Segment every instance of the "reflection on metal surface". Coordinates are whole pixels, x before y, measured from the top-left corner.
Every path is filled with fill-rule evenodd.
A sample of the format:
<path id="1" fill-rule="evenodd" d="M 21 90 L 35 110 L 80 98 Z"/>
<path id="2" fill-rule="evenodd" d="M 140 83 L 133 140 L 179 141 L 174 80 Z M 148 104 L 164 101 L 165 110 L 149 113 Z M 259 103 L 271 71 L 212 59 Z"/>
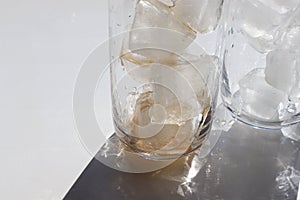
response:
<path id="1" fill-rule="evenodd" d="M 123 172 L 134 173 L 143 173 L 150 172 L 163 169 L 164 168 L 169 169 L 167 168 L 174 169 L 171 167 L 177 166 L 186 167 L 182 169 L 186 174 L 184 177 L 186 177 L 186 182 L 189 182 L 189 180 L 196 176 L 198 171 L 200 170 L 204 163 L 203 162 L 212 150 L 216 144 L 220 135 L 221 131 L 217 130 L 218 131 L 212 130 L 208 138 L 204 142 L 202 147 L 190 154 L 177 159 L 169 160 L 149 160 L 145 159 L 136 152 L 133 151 L 123 143 L 119 139 L 116 134 L 113 134 L 106 142 L 96 155 L 95 159 L 108 166 L 112 168 Z M 175 177 L 173 173 L 172 180 L 178 176 L 182 179 L 183 178 L 182 174 L 179 174 Z"/>
<path id="2" fill-rule="evenodd" d="M 172 164 L 173 167 L 177 163 L 182 163 L 176 165 L 184 165 L 188 166 L 188 169 L 183 169 L 188 173 L 184 176 L 187 179 L 183 185 L 187 186 L 187 184 L 191 179 L 197 175 L 197 173 L 201 168 L 205 159 L 211 152 L 217 143 L 222 131 L 222 127 L 217 124 L 217 120 L 214 120 L 210 132 L 201 145 L 198 149 L 191 153 L 182 157 L 175 157 L 174 159 L 164 160 L 151 160 L 145 159 L 143 155 L 140 154 L 140 152 L 136 152 L 120 141 L 116 134 L 113 134 L 106 142 L 95 156 L 95 159 L 99 161 L 107 166 L 119 171 L 130 173 L 144 173 L 151 172 L 165 168 Z M 222 108 L 222 104 L 217 110 L 220 115 L 217 119 L 223 119 L 225 115 L 222 113 L 226 111 Z M 180 175 L 181 179 L 183 177 L 181 173 Z M 181 189 L 177 190 L 181 192 Z"/>
<path id="3" fill-rule="evenodd" d="M 288 191 L 292 191 L 296 194 L 298 189 L 298 185 L 300 180 L 300 149 L 299 142 L 296 142 L 287 138 L 282 137 L 280 141 L 279 147 L 279 151 L 276 159 L 277 161 L 277 165 L 283 170 L 278 173 L 278 175 L 275 180 L 276 180 L 277 191 L 274 194 L 281 197 L 286 199 L 287 198 L 291 196 L 290 192 Z"/>
<path id="4" fill-rule="evenodd" d="M 294 168 L 289 166 L 284 171 L 280 172 L 276 179 L 278 190 L 281 193 L 283 193 L 289 190 L 290 189 L 295 190 L 293 191 L 297 192 L 297 188 L 299 181 L 300 175 L 299 171 L 295 170 Z"/>
<path id="5" fill-rule="evenodd" d="M 183 157 L 167 167 L 151 173 L 135 174 L 123 173 L 107 167 L 95 159 L 88 166 L 66 196 L 65 199 L 87 199 L 91 200 L 95 199 L 131 199 L 129 200 L 141 199 L 145 200 L 150 199 L 212 199 L 223 200 L 241 199 L 245 200 L 262 199 L 280 199 L 293 200 L 297 199 L 297 192 L 299 184 L 300 154 L 300 143 L 289 139 L 283 136 L 280 131 L 273 131 L 257 130 L 250 127 L 237 123 L 227 132 L 223 132 L 214 149 L 206 157 L 202 158 L 196 152 L 188 157 Z M 108 151 L 104 155 L 111 156 Z"/>

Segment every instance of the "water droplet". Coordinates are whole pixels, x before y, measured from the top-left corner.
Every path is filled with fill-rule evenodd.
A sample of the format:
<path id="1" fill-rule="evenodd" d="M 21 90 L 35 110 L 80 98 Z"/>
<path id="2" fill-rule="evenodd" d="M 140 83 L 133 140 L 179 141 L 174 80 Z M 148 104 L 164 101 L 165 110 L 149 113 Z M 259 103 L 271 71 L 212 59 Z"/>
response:
<path id="1" fill-rule="evenodd" d="M 233 119 L 231 120 L 230 120 L 228 124 L 231 126 L 235 123 L 235 120 Z"/>
<path id="2" fill-rule="evenodd" d="M 221 123 L 222 126 L 226 125 L 226 120 L 222 120 Z"/>
<path id="3" fill-rule="evenodd" d="M 294 113 L 298 110 L 297 109 L 295 105 L 296 104 L 289 104 L 287 110 L 288 112 L 293 114 Z"/>
<path id="4" fill-rule="evenodd" d="M 233 35 L 234 31 L 232 27 L 231 27 L 229 31 L 228 30 L 228 35 Z"/>

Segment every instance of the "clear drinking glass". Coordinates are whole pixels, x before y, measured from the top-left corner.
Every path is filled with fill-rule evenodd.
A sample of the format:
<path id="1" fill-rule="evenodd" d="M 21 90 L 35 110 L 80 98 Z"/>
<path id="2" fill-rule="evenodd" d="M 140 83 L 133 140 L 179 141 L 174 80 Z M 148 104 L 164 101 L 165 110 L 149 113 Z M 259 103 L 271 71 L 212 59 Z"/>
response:
<path id="1" fill-rule="evenodd" d="M 228 1 L 229 5 L 226 22 L 226 37 L 224 55 L 224 63 L 222 71 L 222 82 L 221 91 L 224 104 L 233 114 L 237 118 L 241 121 L 256 127 L 263 128 L 275 129 L 294 124 L 300 120 L 300 15 L 299 0 L 233 0 Z"/>
<path id="2" fill-rule="evenodd" d="M 206 138 L 210 130 L 217 96 L 220 65 L 221 61 L 220 57 L 222 40 L 221 14 L 224 0 L 109 0 L 110 55 L 111 85 L 112 94 L 113 116 L 116 133 L 121 140 L 134 151 L 139 152 L 141 156 L 150 159 L 173 159 L 197 149 Z"/>

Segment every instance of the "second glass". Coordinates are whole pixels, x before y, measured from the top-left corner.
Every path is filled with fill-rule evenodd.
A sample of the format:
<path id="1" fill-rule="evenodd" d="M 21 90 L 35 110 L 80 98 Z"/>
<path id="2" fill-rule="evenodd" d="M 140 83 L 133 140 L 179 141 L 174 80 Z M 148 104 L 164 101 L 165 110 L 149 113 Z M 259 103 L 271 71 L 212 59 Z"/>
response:
<path id="1" fill-rule="evenodd" d="M 224 53 L 224 64 L 222 76 L 222 94 L 223 102 L 236 118 L 245 123 L 258 128 L 277 129 L 297 123 L 300 119 L 300 7 L 299 9 L 300 2 L 297 0 L 275 1 L 271 0 L 231 0 L 228 11 L 226 23 L 226 47 Z"/>

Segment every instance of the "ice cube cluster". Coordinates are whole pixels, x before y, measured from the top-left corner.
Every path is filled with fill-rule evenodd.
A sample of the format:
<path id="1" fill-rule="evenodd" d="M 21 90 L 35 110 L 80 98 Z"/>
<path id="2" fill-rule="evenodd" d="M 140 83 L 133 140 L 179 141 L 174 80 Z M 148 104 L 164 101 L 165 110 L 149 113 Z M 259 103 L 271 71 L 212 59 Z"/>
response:
<path id="1" fill-rule="evenodd" d="M 283 92 L 273 87 L 266 82 L 265 79 L 264 68 L 257 68 L 248 73 L 244 78 L 240 80 L 239 84 L 240 88 L 240 94 L 243 101 L 243 110 L 249 115 L 253 118 L 260 121 L 274 121 L 274 122 L 279 120 L 279 113 L 280 109 L 286 105 L 288 100 L 287 95 Z"/>
<path id="2" fill-rule="evenodd" d="M 288 49 L 279 49 L 269 52 L 266 56 L 266 68 L 256 68 L 251 71 L 239 81 L 240 94 L 243 106 L 242 110 L 257 120 L 273 122 L 286 120 L 299 113 L 300 113 L 300 56 L 299 51 Z"/>
<path id="3" fill-rule="evenodd" d="M 300 0 L 234 0 L 232 4 L 234 8 L 234 17 L 233 22 L 238 32 L 242 34 L 250 45 L 258 52 L 266 56 L 265 66 L 253 69 L 242 78 L 239 83 L 239 92 L 241 99 L 243 112 L 255 119 L 259 121 L 265 121 L 272 122 L 283 121 L 288 119 L 300 112 Z"/>
<path id="4" fill-rule="evenodd" d="M 267 63 L 266 61 L 266 66 L 265 70 L 266 80 L 269 84 L 278 89 L 289 95 L 293 95 L 295 89 L 299 86 L 300 82 L 300 55 L 298 51 L 294 51 L 294 49 L 278 49 L 268 53 L 266 57 Z"/>
<path id="5" fill-rule="evenodd" d="M 220 18 L 223 2 L 223 0 L 138 0 L 136 4 L 134 21 L 130 29 L 126 35 L 123 42 L 123 48 L 121 54 L 122 61 L 126 69 L 132 63 L 136 65 L 146 66 L 153 63 L 158 63 L 170 66 L 176 64 L 177 57 L 186 52 L 187 48 L 193 43 L 198 33 L 209 33 L 215 30 Z"/>
<path id="6" fill-rule="evenodd" d="M 122 50 L 120 55 L 122 64 L 129 76 L 136 81 L 142 84 L 152 83 L 154 93 L 153 97 L 154 102 L 166 106 L 174 101 L 173 96 L 168 95 L 164 88 L 171 89 L 180 102 L 196 105 L 193 101 L 197 101 L 197 106 L 203 109 L 209 106 L 209 93 L 207 90 L 207 84 L 210 74 L 214 74 L 217 67 L 218 58 L 208 54 L 199 46 L 195 49 L 194 41 L 198 34 L 206 34 L 214 31 L 218 24 L 221 16 L 221 12 L 223 4 L 223 0 L 138 0 L 136 2 L 134 19 L 129 31 L 125 35 L 123 42 Z M 199 108 L 199 112 L 204 111 Z"/>
<path id="7" fill-rule="evenodd" d="M 239 28 L 239 31 L 243 33 L 247 39 L 250 44 L 258 51 L 262 53 L 265 53 L 275 49 L 279 45 L 281 46 L 286 44 L 287 42 L 293 45 L 295 41 L 299 41 L 299 27 L 300 15 L 299 0 L 234 0 L 233 4 L 236 18 L 235 17 L 235 22 Z"/>
<path id="8" fill-rule="evenodd" d="M 144 140 L 139 148 L 144 148 L 145 144 L 149 148 L 155 146 L 159 148 L 165 147 L 161 150 L 181 148 L 185 151 L 192 141 L 190 141 L 194 136 L 195 132 L 199 130 L 199 124 L 210 109 L 211 104 L 209 91 L 207 85 L 211 78 L 210 75 L 215 74 L 219 60 L 216 56 L 208 55 L 200 46 L 196 45 L 194 41 L 199 34 L 207 34 L 213 32 L 216 28 L 220 20 L 223 0 L 136 0 L 135 13 L 133 22 L 123 39 L 123 43 L 120 57 L 122 66 L 126 71 L 127 75 L 139 84 L 142 91 L 137 95 L 137 99 L 144 99 L 141 94 L 150 94 L 144 102 L 135 102 L 133 106 L 134 110 L 131 115 L 125 115 L 132 121 L 128 124 L 138 124 L 132 126 L 131 134 L 141 138 L 148 137 Z M 155 110 L 155 105 L 159 110 L 164 111 L 161 116 L 157 117 L 160 111 L 149 112 Z M 144 89 L 146 85 L 149 90 L 145 93 Z"/>

